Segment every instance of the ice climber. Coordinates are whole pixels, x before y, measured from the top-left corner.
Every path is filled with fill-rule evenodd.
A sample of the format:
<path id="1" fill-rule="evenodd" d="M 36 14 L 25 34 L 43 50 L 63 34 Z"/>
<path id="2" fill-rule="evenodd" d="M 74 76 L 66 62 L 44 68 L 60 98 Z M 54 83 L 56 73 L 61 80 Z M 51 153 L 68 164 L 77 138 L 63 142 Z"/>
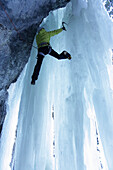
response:
<path id="1" fill-rule="evenodd" d="M 45 55 L 49 54 L 54 57 L 58 59 L 69 59 L 69 60 L 71 59 L 71 55 L 66 51 L 64 51 L 60 54 L 59 55 L 56 51 L 55 52 L 52 48 L 50 44 L 50 38 L 55 35 L 58 34 L 64 30 L 66 31 L 66 29 L 64 25 L 63 23 L 63 27 L 59 29 L 52 31 L 47 32 L 44 28 L 40 29 L 39 33 L 36 36 L 36 40 L 38 48 L 37 61 L 36 66 L 35 64 L 34 72 L 33 72 L 31 84 L 34 85 L 35 85 L 35 82 L 38 78 L 39 73 L 43 59 L 44 59 Z"/>

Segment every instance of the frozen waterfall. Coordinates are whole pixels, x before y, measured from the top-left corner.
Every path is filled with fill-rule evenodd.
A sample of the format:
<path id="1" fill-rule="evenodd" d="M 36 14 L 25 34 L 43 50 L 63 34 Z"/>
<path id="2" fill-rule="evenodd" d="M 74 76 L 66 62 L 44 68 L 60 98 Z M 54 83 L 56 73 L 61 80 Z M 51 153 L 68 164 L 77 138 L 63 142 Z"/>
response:
<path id="1" fill-rule="evenodd" d="M 0 148 L 0 170 L 102 170 L 112 170 L 113 168 L 113 114 L 113 80 L 112 76 L 113 68 L 112 62 L 113 34 L 113 24 L 103 6 L 101 0 L 84 0 L 74 1 L 74 0 L 65 7 L 65 8 L 50 12 L 49 16 L 45 18 L 42 24 L 48 31 L 60 28 L 62 21 L 68 22 L 67 30 L 55 36 L 51 39 L 51 44 L 53 49 L 60 53 L 64 50 L 67 50 L 72 55 L 72 60 L 58 60 L 48 55 L 44 59 L 38 81 L 34 87 L 30 83 L 32 74 L 36 61 L 37 49 L 32 48 L 29 61 L 16 83 L 9 88 L 8 113 L 6 117 L 2 133 Z M 36 45 L 35 39 L 33 44 Z"/>

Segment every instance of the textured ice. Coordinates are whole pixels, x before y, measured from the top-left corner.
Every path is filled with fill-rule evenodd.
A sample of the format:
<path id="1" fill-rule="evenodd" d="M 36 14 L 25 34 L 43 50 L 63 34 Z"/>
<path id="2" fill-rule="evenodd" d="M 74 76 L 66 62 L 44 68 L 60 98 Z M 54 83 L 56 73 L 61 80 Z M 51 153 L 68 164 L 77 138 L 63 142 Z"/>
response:
<path id="1" fill-rule="evenodd" d="M 25 76 L 21 88 L 23 88 L 21 98 L 19 110 L 18 125 L 15 150 L 12 162 L 12 170 L 24 170 L 96 170 L 104 169 L 102 170 L 113 170 L 113 161 L 112 163 L 113 154 L 112 150 L 113 146 L 113 107 L 112 102 L 113 98 L 112 63 L 112 55 L 111 50 L 113 46 L 113 25 L 104 9 L 101 1 L 97 0 L 93 1 L 94 0 L 84 1 L 76 1 L 78 7 L 78 11 L 74 12 L 76 9 L 75 3 L 69 3 L 66 8 L 51 12 L 47 18 L 43 21 L 42 26 L 44 26 L 46 30 L 53 30 L 61 27 L 62 20 L 68 23 L 67 31 L 55 36 L 51 39 L 51 46 L 59 53 L 66 49 L 72 56 L 72 60 L 59 61 L 51 56 L 47 55 L 44 60 L 40 73 L 39 78 L 35 86 L 31 86 L 30 83 L 31 77 L 36 60 L 35 58 L 37 53 L 36 49 L 32 49 L 30 58 L 27 67 Z M 0 161 L 1 170 L 4 170 L 2 163 Z M 5 159 L 4 154 L 1 159 Z M 35 40 L 33 45 L 36 45 Z"/>
<path id="2" fill-rule="evenodd" d="M 26 66 L 24 70 L 18 79 L 18 81 L 10 86 L 9 90 L 8 91 L 9 95 L 7 107 L 7 114 L 5 118 L 4 127 L 3 125 L 2 135 L 0 141 L 0 170 L 11 170 L 10 165 L 12 158 L 14 146 L 16 135 L 16 131 L 18 119 L 18 115 L 20 103 L 21 97 L 23 86 L 23 79 L 25 74 L 26 68 Z"/>

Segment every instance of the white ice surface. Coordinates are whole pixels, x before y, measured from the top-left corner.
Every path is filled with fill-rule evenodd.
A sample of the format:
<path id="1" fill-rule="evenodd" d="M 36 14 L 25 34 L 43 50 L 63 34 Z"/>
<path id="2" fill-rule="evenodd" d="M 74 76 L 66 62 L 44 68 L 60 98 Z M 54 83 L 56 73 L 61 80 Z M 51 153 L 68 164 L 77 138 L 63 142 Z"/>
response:
<path id="1" fill-rule="evenodd" d="M 8 99 L 7 108 L 7 115 L 6 115 L 4 123 L 1 137 L 0 142 L 0 170 L 11 170 L 10 165 L 12 158 L 12 154 L 13 146 L 15 141 L 16 135 L 16 131 L 18 119 L 18 115 L 20 103 L 21 97 L 23 86 L 23 80 L 26 70 L 26 66 L 25 68 L 19 77 L 16 83 L 13 83 L 8 90 L 9 95 Z"/>

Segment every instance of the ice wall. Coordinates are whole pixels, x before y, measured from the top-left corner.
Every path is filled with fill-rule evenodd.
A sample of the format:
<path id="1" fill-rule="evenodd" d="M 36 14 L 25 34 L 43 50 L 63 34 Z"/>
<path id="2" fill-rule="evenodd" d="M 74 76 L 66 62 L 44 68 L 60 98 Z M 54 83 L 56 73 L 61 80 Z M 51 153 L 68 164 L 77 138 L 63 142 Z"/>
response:
<path id="1" fill-rule="evenodd" d="M 7 108 L 7 113 L 4 124 L 1 137 L 0 140 L 0 170 L 9 170 L 11 169 L 10 166 L 12 163 L 12 157 L 14 153 L 15 144 L 16 134 L 18 119 L 18 115 L 20 104 L 22 92 L 23 86 L 23 82 L 26 71 L 26 66 L 23 71 L 19 77 L 16 83 L 13 83 L 8 90 L 9 95 L 8 99 Z"/>
<path id="2" fill-rule="evenodd" d="M 71 53 L 72 57 L 72 61 L 66 60 L 60 61 L 48 55 L 45 57 L 38 80 L 35 86 L 31 86 L 30 83 L 31 77 L 36 60 L 35 58 L 37 53 L 36 49 L 32 49 L 30 58 L 27 66 L 26 73 L 23 82 L 23 91 L 21 97 L 19 112 L 16 145 L 11 169 L 20 170 L 85 170 L 83 169 L 92 170 L 108 169 L 112 170 L 113 166 L 112 159 L 113 155 L 112 151 L 113 145 L 113 118 L 112 114 L 113 110 L 112 102 L 113 98 L 112 93 L 113 88 L 112 73 L 111 49 L 113 46 L 113 25 L 103 7 L 101 1 L 97 0 L 92 0 L 86 1 L 83 0 L 74 2 L 68 4 L 66 8 L 51 12 L 47 18 L 43 21 L 42 25 L 48 30 L 60 28 L 62 21 L 68 22 L 67 30 L 52 38 L 51 41 L 52 48 L 58 52 L 62 52 L 64 49 Z M 36 45 L 35 40 L 33 45 Z"/>

